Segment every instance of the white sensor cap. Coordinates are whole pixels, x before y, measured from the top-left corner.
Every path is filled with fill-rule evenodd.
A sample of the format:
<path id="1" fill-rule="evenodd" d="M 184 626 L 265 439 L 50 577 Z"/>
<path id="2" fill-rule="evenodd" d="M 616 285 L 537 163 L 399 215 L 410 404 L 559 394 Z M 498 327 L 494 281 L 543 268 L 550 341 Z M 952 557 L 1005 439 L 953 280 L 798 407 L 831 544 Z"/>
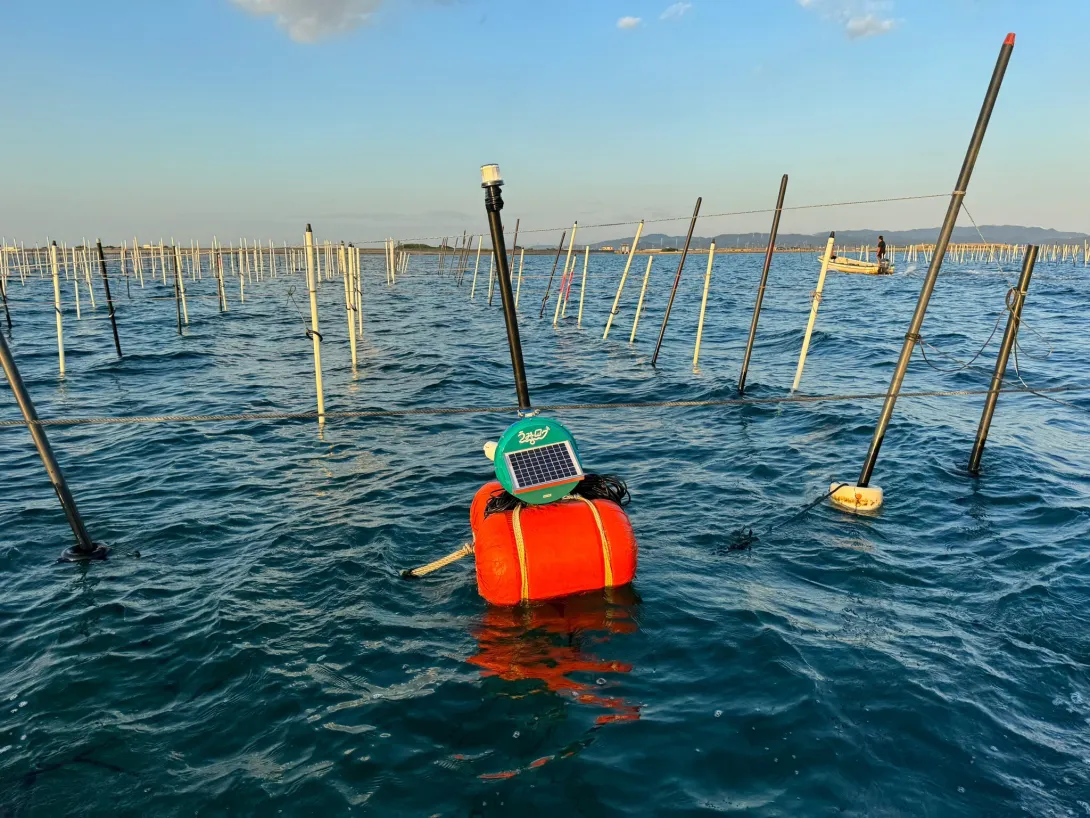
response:
<path id="1" fill-rule="evenodd" d="M 483 186 L 503 185 L 503 181 L 498 164 L 488 164 L 481 167 L 482 181 Z"/>
<path id="2" fill-rule="evenodd" d="M 498 444 L 490 441 L 485 443 L 483 448 L 485 455 L 489 460 L 494 462 L 494 460 Z"/>

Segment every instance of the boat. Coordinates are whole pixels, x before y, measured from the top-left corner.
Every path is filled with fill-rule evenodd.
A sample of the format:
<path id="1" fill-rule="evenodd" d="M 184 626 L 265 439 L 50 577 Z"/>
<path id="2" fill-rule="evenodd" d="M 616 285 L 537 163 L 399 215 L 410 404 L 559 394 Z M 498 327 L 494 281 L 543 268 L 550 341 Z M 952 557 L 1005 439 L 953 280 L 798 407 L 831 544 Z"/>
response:
<path id="1" fill-rule="evenodd" d="M 851 274 L 878 275 L 890 275 L 894 273 L 895 269 L 894 265 L 888 262 L 878 263 L 867 262 L 848 258 L 838 257 L 830 261 L 829 269 L 839 272 Z"/>

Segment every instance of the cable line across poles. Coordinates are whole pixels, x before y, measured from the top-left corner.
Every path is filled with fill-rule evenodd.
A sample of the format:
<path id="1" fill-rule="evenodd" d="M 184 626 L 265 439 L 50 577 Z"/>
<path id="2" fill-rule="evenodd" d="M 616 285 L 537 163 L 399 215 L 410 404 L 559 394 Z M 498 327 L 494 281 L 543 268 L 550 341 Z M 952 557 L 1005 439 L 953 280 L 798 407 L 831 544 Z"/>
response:
<path id="1" fill-rule="evenodd" d="M 884 400 L 886 392 L 835 395 L 793 395 L 757 398 L 552 404 L 538 406 L 535 410 L 550 412 L 677 408 L 681 409 L 790 404 L 812 404 Z M 222 422 L 272 422 L 284 420 L 314 420 L 320 418 L 316 411 L 197 415 L 106 416 L 23 420 L 0 420 L 0 429 L 21 427 L 29 424 L 40 426 L 125 425 L 138 424 Z M 519 406 L 427 407 L 403 409 L 383 409 L 325 412 L 320 417 L 331 420 L 448 416 L 482 414 L 511 414 L 519 411 Z M 1074 386 L 1035 388 L 1027 386 L 999 389 L 998 394 L 1029 394 L 1052 400 L 1048 395 L 1071 392 L 1090 392 L 1090 386 Z M 937 390 L 900 393 L 906 399 L 987 396 L 992 389 L 963 389 L 959 390 Z M 1062 401 L 1067 406 L 1084 411 L 1082 407 Z"/>

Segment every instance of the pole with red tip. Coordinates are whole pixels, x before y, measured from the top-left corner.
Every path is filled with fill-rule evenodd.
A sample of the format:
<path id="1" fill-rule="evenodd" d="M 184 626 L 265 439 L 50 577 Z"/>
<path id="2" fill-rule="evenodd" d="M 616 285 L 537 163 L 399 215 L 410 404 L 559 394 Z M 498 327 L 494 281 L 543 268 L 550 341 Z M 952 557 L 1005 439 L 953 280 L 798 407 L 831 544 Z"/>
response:
<path id="1" fill-rule="evenodd" d="M 949 205 L 914 314 L 871 442 L 869 450 L 856 486 L 845 486 L 832 495 L 833 502 L 845 508 L 877 508 L 882 502 L 881 489 L 867 490 L 914 348 L 920 340 L 920 333 L 930 298 L 936 283 L 983 141 L 1015 44 L 1015 34 L 1011 33 L 1007 37 L 1001 49 L 971 141 Z"/>

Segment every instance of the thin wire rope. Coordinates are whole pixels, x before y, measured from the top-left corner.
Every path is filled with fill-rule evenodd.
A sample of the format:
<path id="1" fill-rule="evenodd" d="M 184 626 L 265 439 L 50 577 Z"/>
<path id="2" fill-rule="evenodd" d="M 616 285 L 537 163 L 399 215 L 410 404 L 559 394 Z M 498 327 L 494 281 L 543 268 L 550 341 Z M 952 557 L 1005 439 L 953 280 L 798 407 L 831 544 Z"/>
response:
<path id="1" fill-rule="evenodd" d="M 1025 391 L 1052 402 L 1085 413 L 1090 413 L 1090 410 L 1073 403 L 1054 398 L 1044 393 L 1052 390 L 1039 390 L 1032 387 L 1025 381 L 1020 371 L 1019 360 L 1019 354 L 1021 347 L 1016 333 L 1012 350 L 1016 376 L 1021 384 Z M 1038 361 L 1049 358 L 1054 353 L 1054 346 L 1044 335 L 1034 329 L 1020 316 L 1016 316 L 1015 320 L 1019 331 L 1023 326 L 1028 329 L 1049 347 L 1049 351 L 1045 355 L 1037 357 Z M 1005 312 L 1014 315 L 1012 298 L 1017 292 L 1017 288 L 1007 278 L 1008 289 L 1005 299 Z M 979 226 L 963 201 L 962 207 L 969 218 L 982 242 L 988 244 Z M 1006 277 L 1010 273 L 1002 267 L 999 259 L 995 259 L 996 269 Z M 992 336 L 998 326 L 998 320 L 995 328 L 993 328 Z M 1005 391 L 1000 388 L 999 392 Z"/>
<path id="2" fill-rule="evenodd" d="M 584 411 L 657 408 L 699 408 L 756 405 L 825 403 L 886 399 L 886 392 L 841 395 L 793 396 L 709 400 L 563 404 L 552 404 L 535 407 L 535 412 Z M 163 415 L 40 419 L 31 423 L 42 426 L 114 425 L 164 423 L 215 422 L 294 420 L 317 420 L 320 414 L 316 411 L 299 412 L 246 413 L 215 415 Z M 520 411 L 518 406 L 493 407 L 431 407 L 412 409 L 327 412 L 321 415 L 325 420 L 481 414 L 514 414 Z M 963 389 L 909 392 L 901 393 L 901 398 L 955 397 L 988 395 L 991 389 Z M 1040 390 L 1012 388 L 999 390 L 1000 393 L 1057 393 L 1088 390 L 1090 386 L 1058 386 Z M 27 426 L 27 420 L 0 420 L 0 429 Z"/>
<path id="3" fill-rule="evenodd" d="M 949 193 L 932 194 L 839 202 L 822 203 L 784 207 L 782 211 L 797 211 L 815 209 L 943 198 L 948 197 Z M 692 220 L 690 215 L 652 219 L 631 219 L 617 222 L 601 223 L 579 223 L 581 230 L 600 228 L 621 227 L 636 224 L 642 221 L 646 224 L 657 224 Z M 702 219 L 708 219 L 774 213 L 776 208 L 760 208 L 702 215 Z M 554 233 L 571 229 L 570 224 L 557 227 L 520 229 L 520 234 L 541 233 L 545 232 Z M 450 235 L 418 237 L 397 240 L 399 245 L 426 241 L 450 239 Z M 353 240 L 356 245 L 385 243 L 389 238 L 368 240 Z M 505 231 L 506 235 L 514 231 Z"/>

